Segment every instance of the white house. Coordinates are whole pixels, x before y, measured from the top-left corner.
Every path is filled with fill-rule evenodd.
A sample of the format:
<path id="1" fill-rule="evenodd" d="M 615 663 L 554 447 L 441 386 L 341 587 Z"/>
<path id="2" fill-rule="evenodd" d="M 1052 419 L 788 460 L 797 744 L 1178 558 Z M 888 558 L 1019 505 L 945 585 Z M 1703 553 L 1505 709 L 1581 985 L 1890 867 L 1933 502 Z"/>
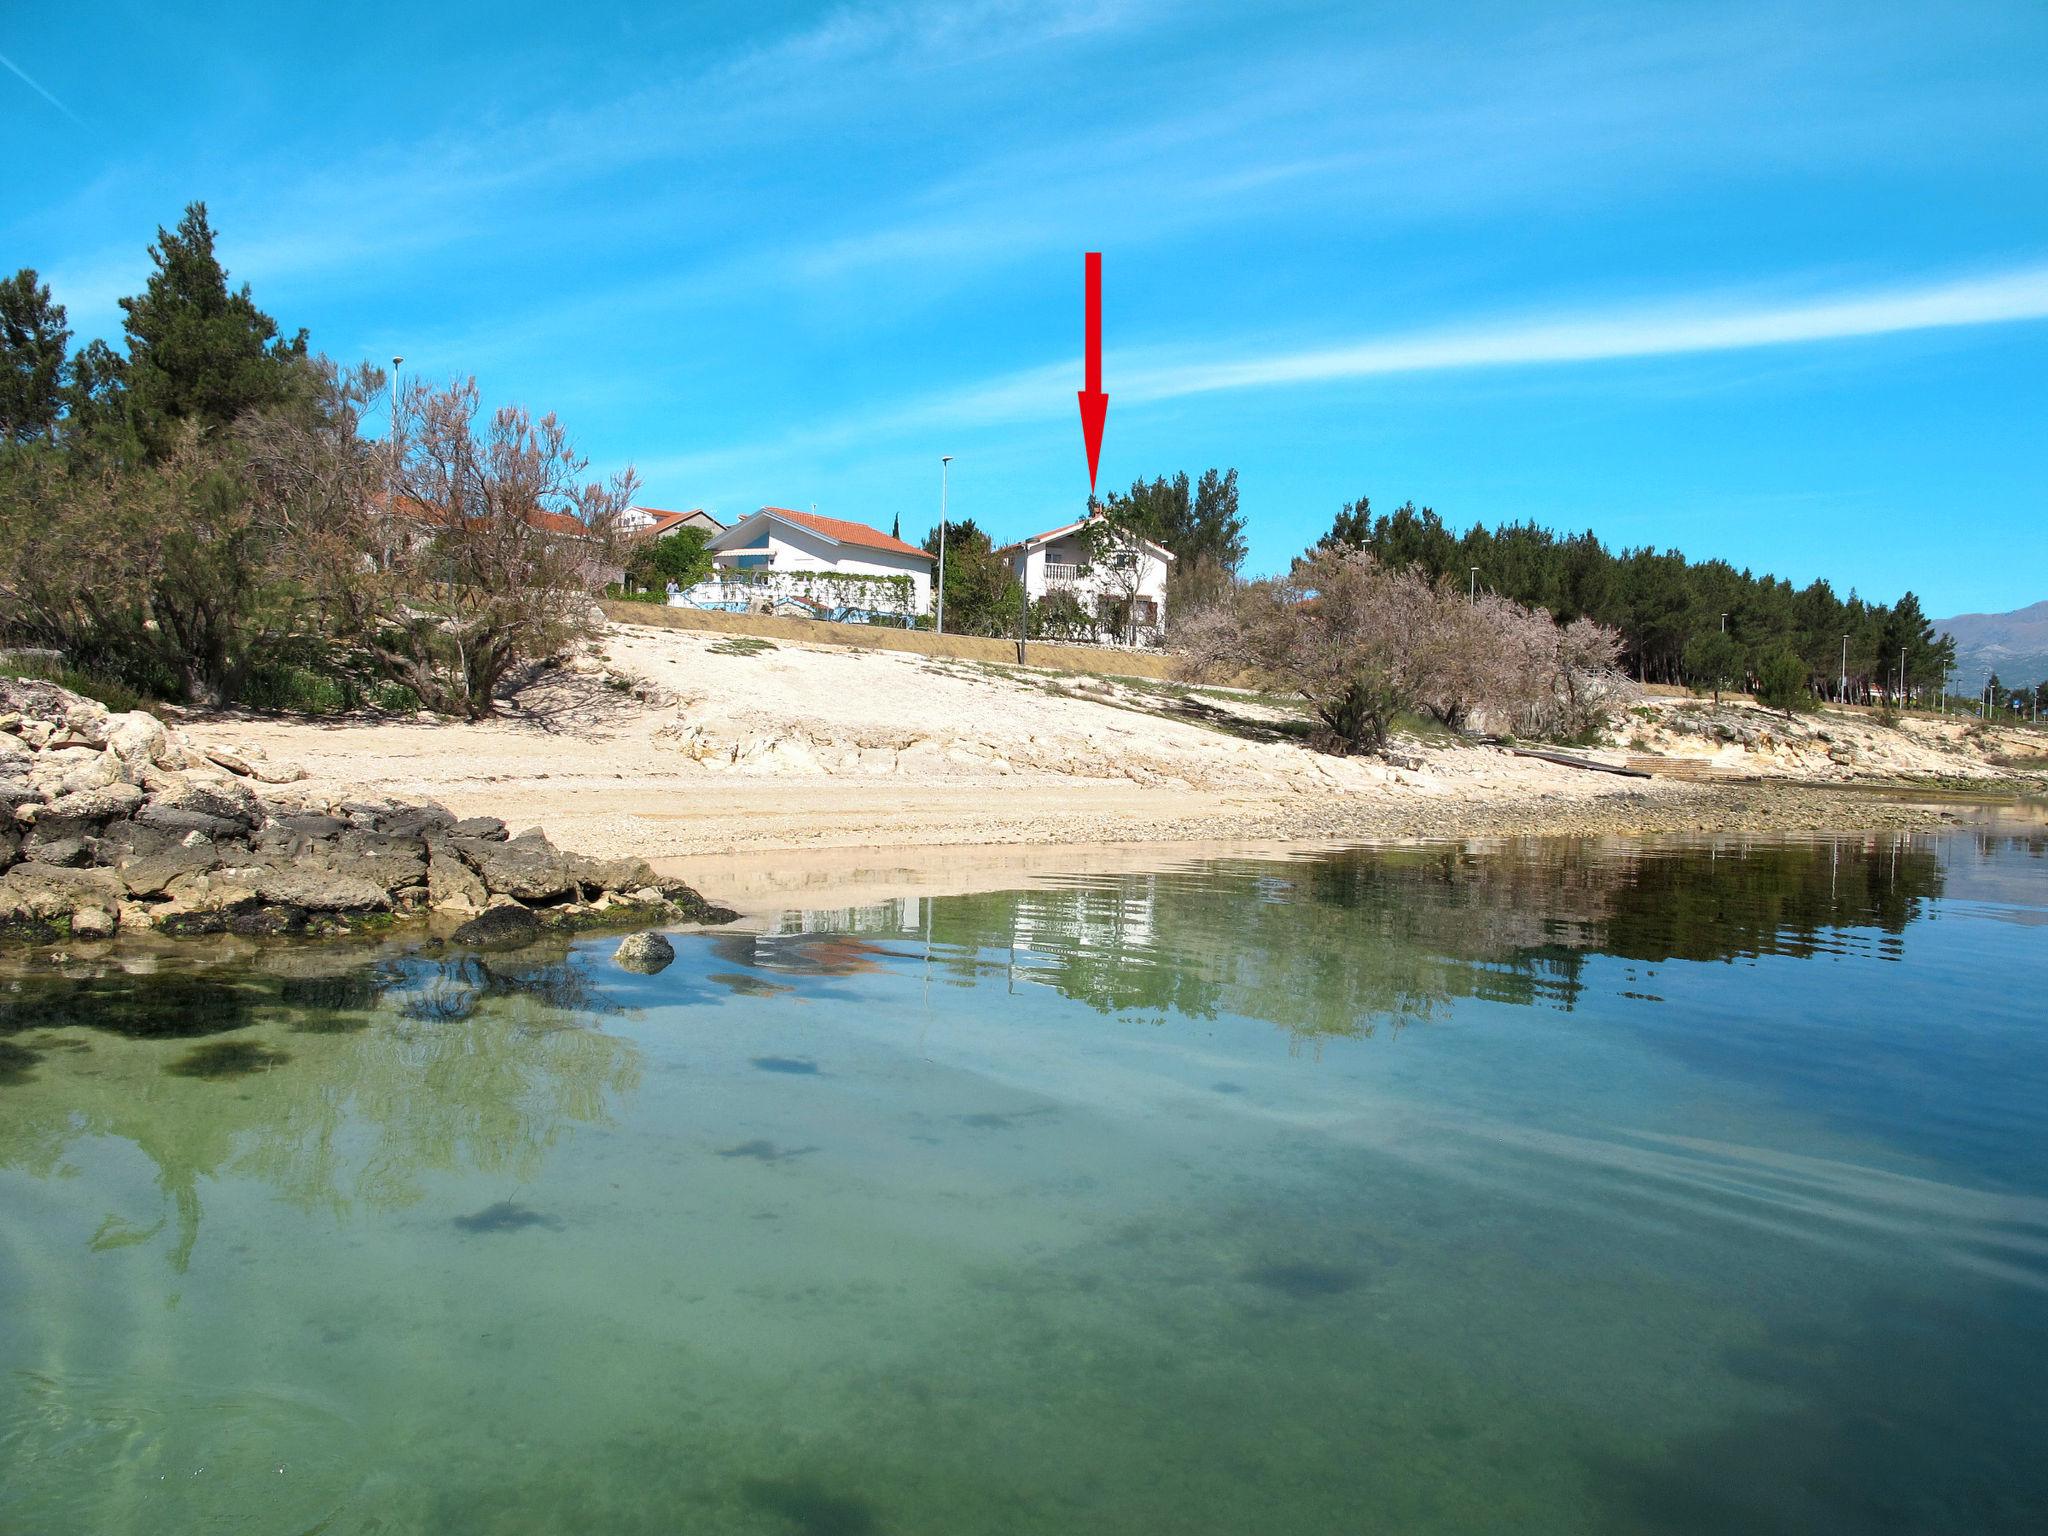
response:
<path id="1" fill-rule="evenodd" d="M 801 611 L 827 618 L 905 619 L 930 612 L 934 559 L 922 550 L 865 524 L 777 507 L 764 507 L 713 536 L 707 546 L 714 563 L 713 575 L 671 602 L 744 611 Z"/>
<path id="2" fill-rule="evenodd" d="M 1016 571 L 1028 597 L 1035 603 L 1056 592 L 1069 591 L 1096 626 L 1099 637 L 1114 640 L 1133 638 L 1142 643 L 1157 643 L 1164 634 L 1168 574 L 1175 556 L 1163 546 L 1144 538 L 1105 548 L 1100 536 L 1090 538 L 1090 524 L 1101 520 L 1091 516 L 996 550 Z"/>

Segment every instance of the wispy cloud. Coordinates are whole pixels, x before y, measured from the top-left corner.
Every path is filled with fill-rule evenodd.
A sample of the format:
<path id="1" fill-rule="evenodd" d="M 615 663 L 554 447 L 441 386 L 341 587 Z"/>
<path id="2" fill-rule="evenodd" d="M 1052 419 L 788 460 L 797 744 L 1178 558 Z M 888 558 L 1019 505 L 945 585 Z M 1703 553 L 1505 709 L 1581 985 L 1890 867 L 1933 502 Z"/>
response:
<path id="1" fill-rule="evenodd" d="M 1723 296 L 1669 300 L 1657 305 L 1441 327 L 1393 336 L 1362 338 L 1340 346 L 1200 358 L 1182 347 L 1109 353 L 1105 365 L 1114 410 L 1224 392 L 1310 387 L 1392 376 L 1464 370 L 1567 366 L 1798 346 L 1956 328 L 2048 320 L 2048 264 L 1933 283 L 1811 297 L 1798 301 L 1736 305 Z M 890 409 L 841 417 L 767 443 L 734 446 L 642 464 L 648 474 L 679 475 L 719 471 L 795 452 L 829 452 L 902 433 L 963 432 L 1070 416 L 1082 365 L 1076 356 L 927 394 Z"/>
<path id="2" fill-rule="evenodd" d="M 33 91 L 74 123 L 82 127 L 88 126 L 82 118 L 5 55 L 0 55 L 0 64 L 17 77 Z"/>
<path id="3" fill-rule="evenodd" d="M 1338 346 L 1156 368 L 1135 374 L 1121 391 L 1129 401 L 1163 400 L 1226 390 L 1292 386 L 1439 370 L 1565 364 L 1741 350 L 2048 318 L 2048 264 L 1955 281 L 1744 308 L 1689 302 L 1607 314 L 1591 313 L 1365 339 Z"/>

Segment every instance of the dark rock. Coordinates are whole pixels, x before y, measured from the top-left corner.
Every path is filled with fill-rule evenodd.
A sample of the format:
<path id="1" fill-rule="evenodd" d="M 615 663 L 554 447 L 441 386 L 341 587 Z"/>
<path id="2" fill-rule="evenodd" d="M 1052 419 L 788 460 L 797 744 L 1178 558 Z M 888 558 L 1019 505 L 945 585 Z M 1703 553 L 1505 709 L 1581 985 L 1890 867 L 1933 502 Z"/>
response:
<path id="1" fill-rule="evenodd" d="M 61 866 L 82 866 L 92 862 L 86 840 L 97 833 L 100 824 L 92 821 L 52 816 L 45 813 L 22 838 L 20 851 L 22 858 L 38 863 Z"/>
<path id="2" fill-rule="evenodd" d="M 135 820 L 140 824 L 181 837 L 194 831 L 209 838 L 234 838 L 248 830 L 248 824 L 239 818 L 228 818 L 181 806 L 149 803 L 136 813 Z"/>
<path id="3" fill-rule="evenodd" d="M 165 934 L 176 937 L 223 934 L 231 934 L 248 937 L 278 937 L 304 933 L 309 916 L 304 909 L 272 904 L 253 894 L 244 894 L 213 905 L 168 914 L 156 920 L 158 929 Z"/>
<path id="4" fill-rule="evenodd" d="M 454 836 L 492 841 L 505 841 L 508 835 L 506 824 L 500 819 L 486 816 L 465 818 L 455 822 L 450 830 Z"/>
<path id="5" fill-rule="evenodd" d="M 281 828 L 304 840 L 317 842 L 339 837 L 349 824 L 337 818 L 323 814 L 303 813 L 270 817 L 269 827 Z"/>
<path id="6" fill-rule="evenodd" d="M 621 941 L 614 954 L 614 961 L 624 969 L 643 974 L 654 974 L 664 969 L 675 960 L 675 951 L 670 941 L 658 933 L 645 932 L 631 935 Z"/>
<path id="7" fill-rule="evenodd" d="M 417 840 L 428 834 L 448 831 L 458 825 L 455 817 L 442 806 L 428 804 L 396 806 L 375 821 L 374 831 L 390 837 Z"/>
<path id="8" fill-rule="evenodd" d="M 130 822 L 114 824 L 97 842 L 97 862 L 117 873 L 131 897 L 152 898 L 164 895 L 172 882 L 180 877 L 205 874 L 222 867 L 223 847 L 206 838 L 176 837 L 162 830 Z M 239 855 L 239 845 L 229 844 L 226 848 Z"/>
<path id="9" fill-rule="evenodd" d="M 492 950 L 522 947 L 538 939 L 541 932 L 540 919 L 530 910 L 514 903 L 491 908 L 458 927 L 451 936 L 451 943 L 481 950 Z"/>
<path id="10" fill-rule="evenodd" d="M 656 887 L 664 898 L 675 910 L 679 920 L 706 925 L 723 925 L 737 921 L 739 914 L 735 911 L 710 902 L 693 888 L 679 881 L 670 879 L 657 882 Z"/>

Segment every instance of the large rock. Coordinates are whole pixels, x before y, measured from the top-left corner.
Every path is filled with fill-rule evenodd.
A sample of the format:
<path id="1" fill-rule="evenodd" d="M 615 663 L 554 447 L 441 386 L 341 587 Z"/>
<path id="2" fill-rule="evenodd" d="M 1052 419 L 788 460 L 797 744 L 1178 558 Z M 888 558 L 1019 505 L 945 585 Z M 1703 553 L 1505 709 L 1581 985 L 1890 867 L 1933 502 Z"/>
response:
<path id="1" fill-rule="evenodd" d="M 450 837 L 450 844 L 478 875 L 490 894 L 507 896 L 526 902 L 558 900 L 577 888 L 577 880 L 567 857 L 552 846 L 536 828 L 501 843 L 476 838 Z"/>
<path id="2" fill-rule="evenodd" d="M 269 904 L 318 912 L 361 913 L 391 909 L 391 895 L 382 885 L 355 874 L 301 865 L 282 870 L 261 869 L 254 874 L 253 889 L 259 898 Z"/>
<path id="3" fill-rule="evenodd" d="M 60 795 L 35 811 L 32 818 L 36 823 L 65 820 L 93 823 L 104 823 L 118 818 L 131 816 L 144 803 L 144 792 L 135 785 L 124 782 L 114 782 L 101 786 Z"/>
<path id="4" fill-rule="evenodd" d="M 27 862 L 15 865 L 0 876 L 0 931 L 39 935 L 54 932 L 81 911 L 101 912 L 117 921 L 122 892 L 120 882 L 111 872 L 97 869 L 79 869 Z"/>
<path id="5" fill-rule="evenodd" d="M 112 716 L 107 723 L 105 748 L 132 769 L 137 771 L 162 762 L 169 744 L 168 732 L 161 721 L 141 710 Z"/>
<path id="6" fill-rule="evenodd" d="M 328 856 L 334 869 L 376 884 L 388 892 L 425 884 L 428 876 L 428 859 L 425 844 L 417 835 L 399 836 L 388 833 L 351 830 L 340 835 Z"/>
<path id="7" fill-rule="evenodd" d="M 428 901 L 434 908 L 461 911 L 480 911 L 489 904 L 489 893 L 479 875 L 461 855 L 449 836 L 430 836 L 424 841 L 428 852 Z"/>
<path id="8" fill-rule="evenodd" d="M 220 845 L 202 834 L 190 833 L 181 837 L 131 821 L 110 827 L 96 842 L 97 862 L 115 872 L 131 898 L 144 899 L 164 896 L 178 877 L 203 875 L 221 867 L 225 861 Z"/>

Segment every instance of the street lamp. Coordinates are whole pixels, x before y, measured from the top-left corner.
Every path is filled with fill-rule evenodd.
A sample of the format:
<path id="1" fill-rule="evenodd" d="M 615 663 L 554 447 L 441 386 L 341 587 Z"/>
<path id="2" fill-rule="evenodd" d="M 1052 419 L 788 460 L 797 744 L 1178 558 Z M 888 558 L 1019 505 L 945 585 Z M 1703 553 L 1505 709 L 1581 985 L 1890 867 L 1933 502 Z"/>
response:
<path id="1" fill-rule="evenodd" d="M 952 455 L 945 455 L 941 457 L 942 473 L 942 493 L 939 550 L 937 573 L 937 587 L 935 622 L 935 633 L 943 635 L 943 618 L 946 536 L 948 475 Z"/>
<path id="2" fill-rule="evenodd" d="M 1838 693 L 1838 702 L 1846 704 L 1846 689 L 1847 685 L 1846 670 L 1847 652 L 1849 640 L 1849 636 L 1845 634 L 1842 638 L 1842 654 L 1841 669 Z"/>
<path id="3" fill-rule="evenodd" d="M 1468 587 L 1468 604 L 1476 604 L 1476 583 L 1477 565 L 1470 568 Z"/>
<path id="4" fill-rule="evenodd" d="M 1720 629 L 1723 634 L 1727 629 L 1727 613 L 1724 612 L 1719 615 L 1720 621 Z"/>

